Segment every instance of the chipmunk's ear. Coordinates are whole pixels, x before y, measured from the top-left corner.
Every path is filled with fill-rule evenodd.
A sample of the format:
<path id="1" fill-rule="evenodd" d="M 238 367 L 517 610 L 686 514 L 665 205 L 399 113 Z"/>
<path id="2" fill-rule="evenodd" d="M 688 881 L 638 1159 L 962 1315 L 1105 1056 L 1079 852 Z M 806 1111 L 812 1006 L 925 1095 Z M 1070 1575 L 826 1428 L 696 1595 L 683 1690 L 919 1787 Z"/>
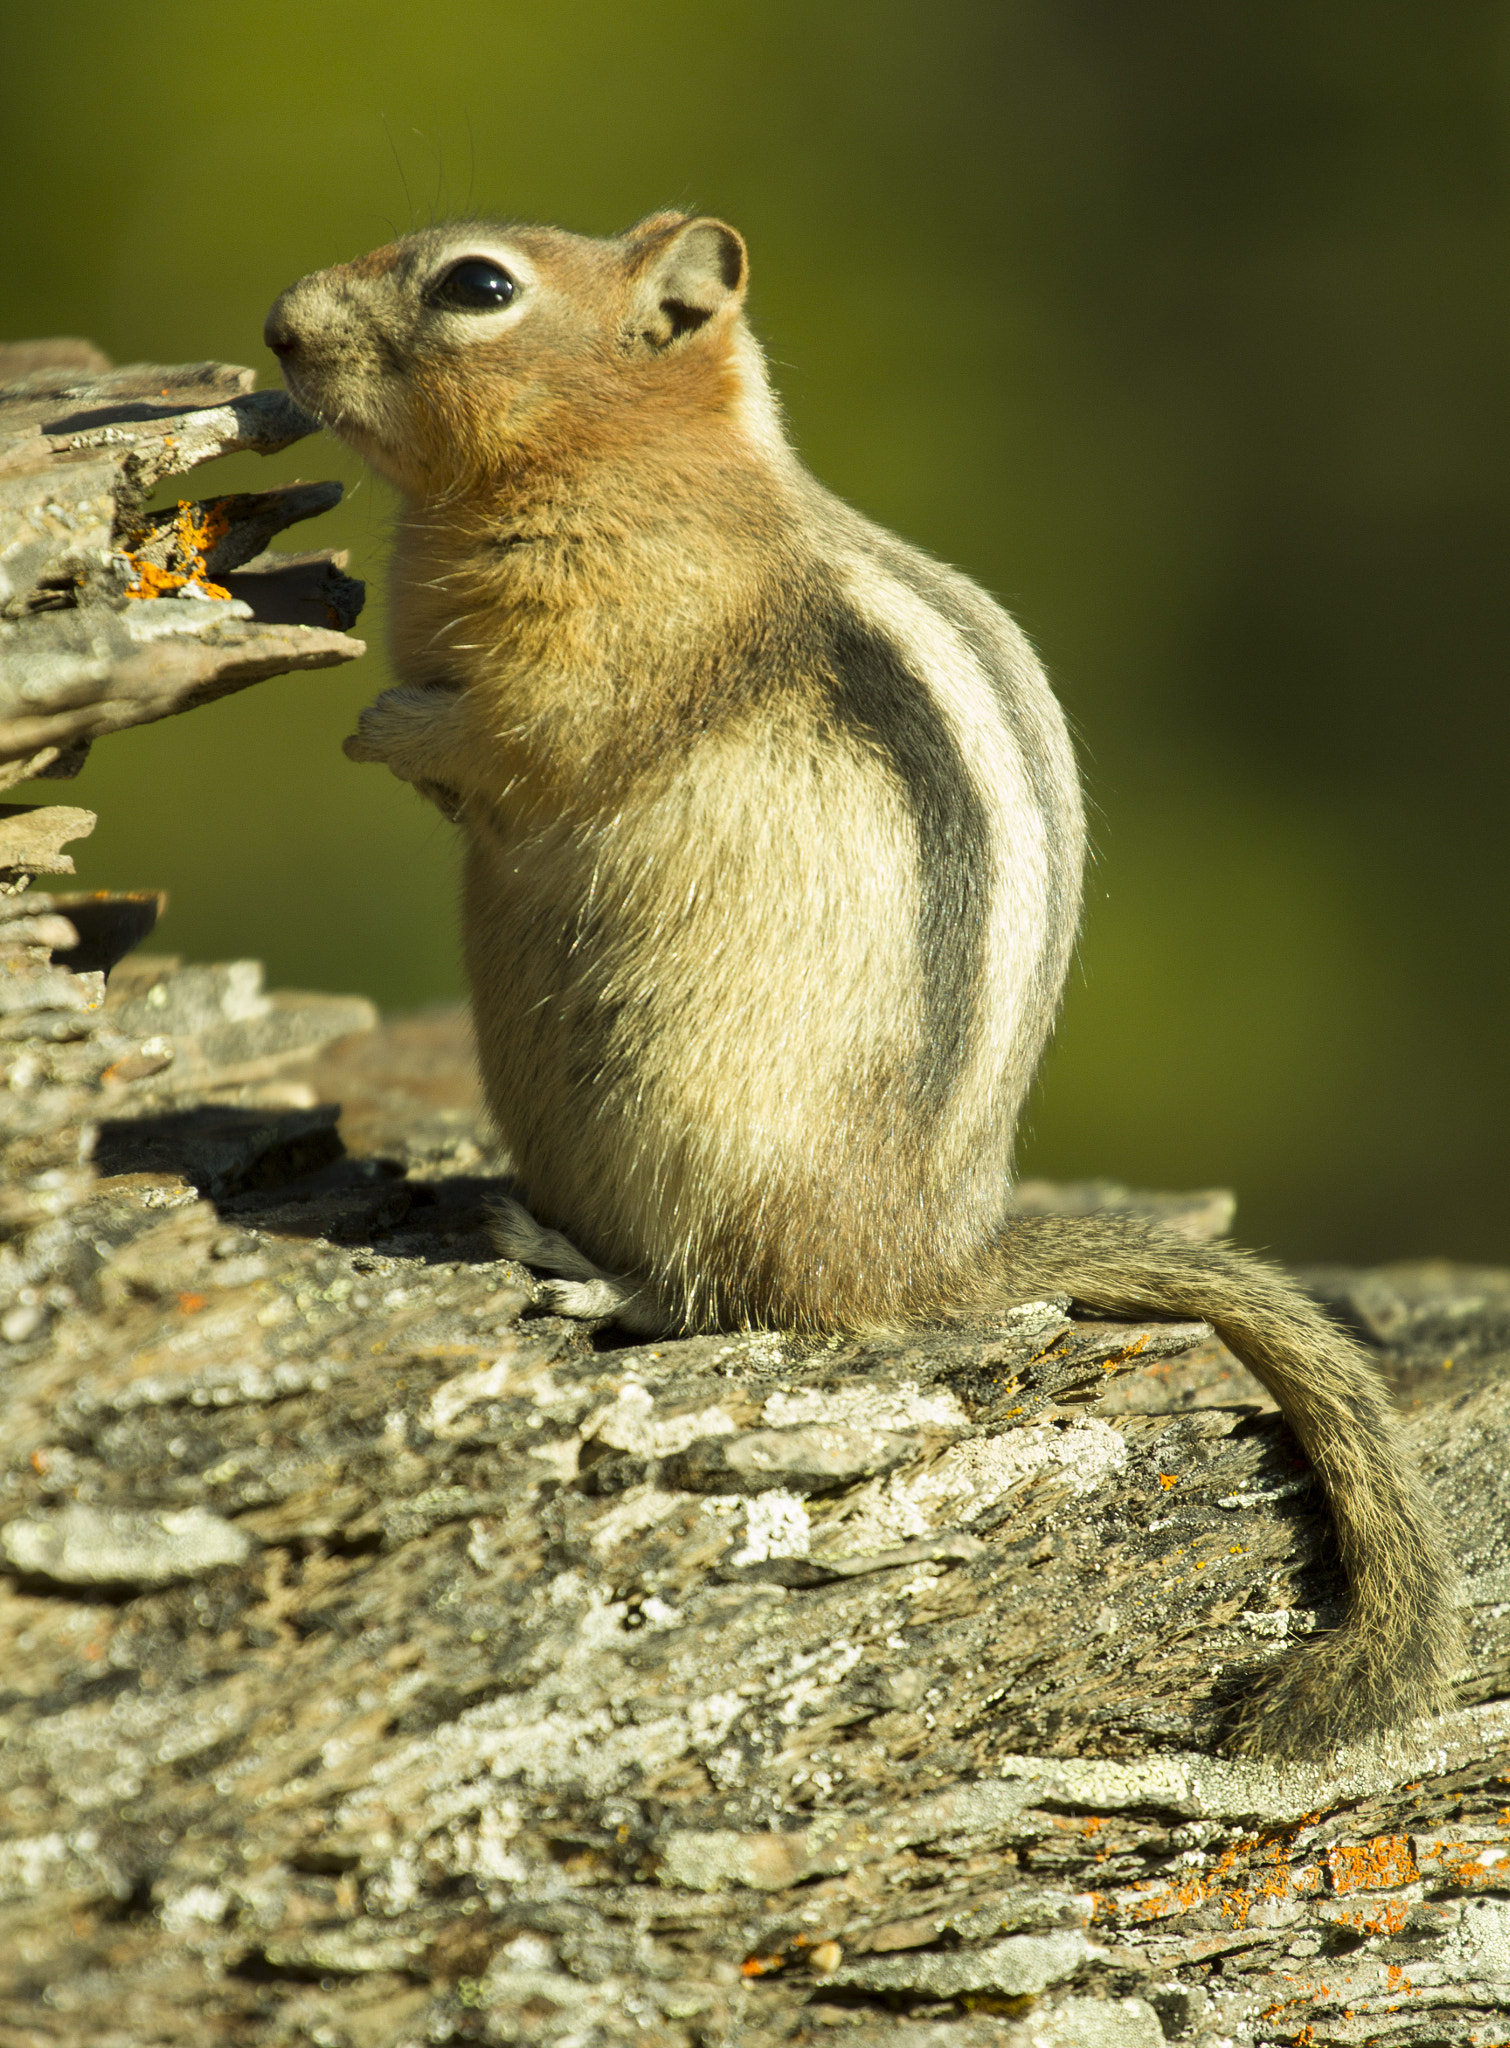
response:
<path id="1" fill-rule="evenodd" d="M 634 293 L 631 325 L 634 338 L 660 352 L 705 326 L 713 317 L 742 301 L 748 272 L 745 246 L 739 234 L 721 222 L 704 218 L 666 223 L 648 222 L 631 240 Z"/>

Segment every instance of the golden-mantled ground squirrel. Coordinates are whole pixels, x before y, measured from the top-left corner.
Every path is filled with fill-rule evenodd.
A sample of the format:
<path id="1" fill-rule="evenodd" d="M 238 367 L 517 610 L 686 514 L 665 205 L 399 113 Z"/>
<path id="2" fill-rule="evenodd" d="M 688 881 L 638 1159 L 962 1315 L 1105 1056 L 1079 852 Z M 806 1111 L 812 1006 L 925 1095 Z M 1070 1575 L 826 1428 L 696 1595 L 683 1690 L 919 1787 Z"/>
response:
<path id="1" fill-rule="evenodd" d="M 1451 1578 L 1428 1497 L 1398 1450 L 1380 1377 L 1364 1355 L 1276 1271 L 1251 1257 L 1120 1219 L 1011 1219 L 1007 1203 L 1015 1123 L 1059 1002 L 1077 924 L 1084 835 L 1077 776 L 1061 712 L 1024 635 L 978 586 L 851 512 L 808 475 L 791 448 L 742 309 L 748 264 L 740 236 L 719 221 L 664 213 L 613 240 L 475 222 L 423 231 L 287 289 L 265 330 L 292 391 L 401 493 L 393 578 L 395 686 L 364 713 L 350 756 L 385 763 L 459 822 L 465 841 L 464 940 L 486 1091 L 530 1204 L 501 1217 L 502 1248 L 560 1277 L 556 1305 L 644 1332 L 764 1326 L 846 1330 L 970 1316 L 1057 1294 L 1106 1311 L 1206 1317 L 1276 1398 L 1326 1487 L 1352 1589 L 1346 1625 L 1297 1652 L 1249 1707 L 1233 1739 L 1245 1748 L 1310 1755 L 1445 1705 L 1459 1650 Z"/>

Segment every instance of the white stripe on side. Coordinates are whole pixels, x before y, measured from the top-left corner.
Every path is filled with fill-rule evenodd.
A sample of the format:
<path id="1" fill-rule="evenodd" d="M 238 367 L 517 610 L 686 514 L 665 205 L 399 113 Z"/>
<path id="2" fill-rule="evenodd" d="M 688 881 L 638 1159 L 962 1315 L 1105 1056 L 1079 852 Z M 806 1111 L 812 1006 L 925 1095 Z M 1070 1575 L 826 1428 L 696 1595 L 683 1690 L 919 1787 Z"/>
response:
<path id="1" fill-rule="evenodd" d="M 1049 850 L 1044 818 L 1019 747 L 999 708 L 995 685 L 957 629 L 918 594 L 862 557 L 849 557 L 841 571 L 845 587 L 861 615 L 888 635 L 912 672 L 926 685 L 955 739 L 964 765 L 991 825 L 990 911 L 970 1070 L 957 1096 L 955 1131 L 964 1140 L 985 1121 L 1015 1117 L 1036 1061 L 1047 1019 L 1041 1013 L 1041 970 L 1049 939 Z M 998 1099 L 1003 1078 L 1012 1092 L 1010 1102 Z"/>

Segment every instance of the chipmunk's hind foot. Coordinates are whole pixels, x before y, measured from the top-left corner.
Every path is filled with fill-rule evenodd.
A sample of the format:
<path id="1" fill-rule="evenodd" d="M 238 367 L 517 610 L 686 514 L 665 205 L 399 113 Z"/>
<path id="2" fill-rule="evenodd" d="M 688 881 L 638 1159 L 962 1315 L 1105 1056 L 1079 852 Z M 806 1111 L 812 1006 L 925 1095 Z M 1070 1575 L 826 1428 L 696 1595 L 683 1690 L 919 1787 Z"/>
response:
<path id="1" fill-rule="evenodd" d="M 495 1202 L 489 1221 L 490 1235 L 501 1254 L 553 1277 L 540 1283 L 542 1305 L 565 1317 L 583 1320 L 610 1319 L 632 1334 L 650 1336 L 673 1335 L 676 1326 L 648 1286 L 631 1278 L 609 1273 L 590 1260 L 562 1234 L 540 1224 L 519 1202 L 504 1196 Z"/>

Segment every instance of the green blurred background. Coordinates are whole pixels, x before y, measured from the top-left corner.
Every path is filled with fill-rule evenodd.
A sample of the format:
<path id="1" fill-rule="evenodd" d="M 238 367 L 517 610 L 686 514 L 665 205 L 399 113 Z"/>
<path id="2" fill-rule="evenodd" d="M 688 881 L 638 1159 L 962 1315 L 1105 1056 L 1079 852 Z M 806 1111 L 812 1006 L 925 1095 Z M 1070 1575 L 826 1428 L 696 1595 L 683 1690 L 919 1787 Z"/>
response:
<path id="1" fill-rule="evenodd" d="M 6 9 L 0 120 L 4 333 L 89 335 L 119 360 L 221 357 L 275 371 L 259 340 L 264 309 L 284 283 L 439 214 L 501 213 L 606 233 L 663 204 L 696 205 L 734 220 L 753 245 L 753 308 L 804 455 L 823 478 L 872 515 L 972 572 L 1014 608 L 1044 652 L 1081 737 L 1098 847 L 1079 966 L 1031 1118 L 1027 1171 L 1239 1188 L 1241 1235 L 1297 1257 L 1506 1256 L 1507 707 L 1506 7 L 1472 0 L 1148 0 L 763 0 L 757 5 L 618 0 L 265 3 L 248 11 L 64 3 Z M 408 790 L 338 752 L 359 705 L 381 688 L 386 494 L 336 444 L 308 442 L 267 463 L 244 457 L 200 473 L 204 492 L 341 475 L 348 502 L 288 545 L 346 545 L 371 584 L 365 663 L 276 681 L 188 717 L 105 740 L 74 787 L 101 819 L 78 864 L 84 886 L 168 886 L 163 948 L 202 958 L 260 954 L 280 983 L 364 991 L 397 1008 L 457 991 L 450 833 Z"/>

